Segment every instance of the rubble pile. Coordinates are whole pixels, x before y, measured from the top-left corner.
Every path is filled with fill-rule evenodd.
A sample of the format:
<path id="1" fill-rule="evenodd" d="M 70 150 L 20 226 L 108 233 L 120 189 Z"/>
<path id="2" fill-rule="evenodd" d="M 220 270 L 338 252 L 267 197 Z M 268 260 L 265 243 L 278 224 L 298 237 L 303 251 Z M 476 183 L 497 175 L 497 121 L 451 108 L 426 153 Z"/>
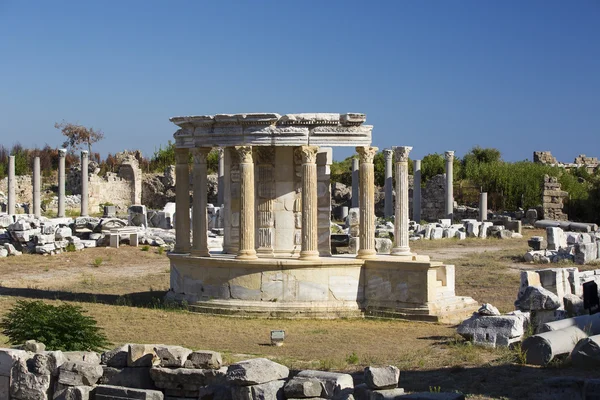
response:
<path id="1" fill-rule="evenodd" d="M 464 395 L 456 393 L 438 393 L 433 397 L 422 397 L 431 393 L 417 393 L 407 394 L 399 386 L 400 370 L 393 366 L 364 368 L 363 383 L 355 386 L 353 378 L 350 374 L 309 370 L 303 370 L 291 375 L 287 367 L 265 358 L 250 359 L 223 367 L 221 353 L 205 350 L 194 351 L 180 346 L 161 345 L 129 344 L 100 354 L 93 352 L 77 352 L 45 351 L 45 346 L 37 342 L 37 348 L 25 350 L 11 349 L 0 349 L 0 398 L 8 400 L 50 399 L 59 400 L 75 399 L 84 400 L 135 399 L 139 400 L 190 399 L 282 400 L 287 399 L 351 399 L 362 400 L 396 398 L 414 399 L 421 398 L 456 400 L 464 399 Z"/>
<path id="2" fill-rule="evenodd" d="M 546 239 L 542 236 L 533 236 L 528 242 L 531 249 L 524 256 L 525 262 L 544 263 L 557 263 L 563 261 L 573 262 L 580 265 L 586 264 L 595 260 L 600 259 L 600 232 L 594 224 L 581 224 L 588 228 L 588 232 L 574 231 L 564 231 L 561 227 L 555 226 L 550 226 L 546 227 Z M 575 225 L 572 222 L 570 226 Z"/>

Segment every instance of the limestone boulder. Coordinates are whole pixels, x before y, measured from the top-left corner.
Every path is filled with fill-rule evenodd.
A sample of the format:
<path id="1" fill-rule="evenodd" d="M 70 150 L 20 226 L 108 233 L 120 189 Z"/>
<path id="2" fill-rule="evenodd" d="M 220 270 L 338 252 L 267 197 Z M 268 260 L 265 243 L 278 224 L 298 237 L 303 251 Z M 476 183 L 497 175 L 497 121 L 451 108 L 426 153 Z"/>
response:
<path id="1" fill-rule="evenodd" d="M 477 312 L 479 315 L 486 316 L 497 316 L 501 315 L 499 311 L 496 307 L 489 303 L 483 303 L 481 307 L 479 308 Z"/>
<path id="2" fill-rule="evenodd" d="M 69 351 L 67 352 L 63 352 L 64 356 L 66 357 L 68 361 L 75 362 L 84 362 L 92 364 L 100 364 L 101 360 L 100 356 L 98 353 L 91 351 Z"/>
<path id="3" fill-rule="evenodd" d="M 329 399 L 336 398 L 341 398 L 352 394 L 354 389 L 354 383 L 351 375 L 347 374 L 313 370 L 302 370 L 295 377 L 304 378 L 316 378 L 321 382 L 322 390 L 320 397 Z"/>
<path id="4" fill-rule="evenodd" d="M 95 384 L 103 374 L 103 369 L 100 365 L 79 361 L 77 362 L 66 362 L 59 367 L 58 382 L 65 385 L 74 386 L 90 386 Z"/>
<path id="5" fill-rule="evenodd" d="M 321 381 L 315 378 L 294 377 L 287 382 L 284 387 L 284 391 L 286 398 L 309 398 L 320 397 L 322 390 Z"/>
<path id="6" fill-rule="evenodd" d="M 198 350 L 193 352 L 189 354 L 184 366 L 187 368 L 212 369 L 217 369 L 221 368 L 222 364 L 222 358 L 221 353 L 207 350 Z"/>
<path id="7" fill-rule="evenodd" d="M 232 400 L 285 400 L 284 389 L 285 381 L 281 380 L 276 380 L 264 383 L 248 386 L 233 386 L 231 392 Z"/>
<path id="8" fill-rule="evenodd" d="M 225 377 L 226 373 L 225 369 L 196 369 L 180 368 L 174 369 L 158 367 L 154 367 L 150 369 L 150 375 L 156 386 L 162 389 L 180 389 L 193 391 L 198 390 L 204 386 L 212 384 L 221 384 L 225 383 Z"/>
<path id="9" fill-rule="evenodd" d="M 37 354 L 27 362 L 24 360 L 18 360 L 12 368 L 10 378 L 10 399 L 25 400 L 47 400 L 51 381 L 51 376 L 47 368 L 45 356 Z"/>
<path id="10" fill-rule="evenodd" d="M 158 365 L 159 360 L 154 350 L 155 345 L 139 344 L 130 344 L 128 347 L 128 352 L 127 367 L 151 367 L 154 365 Z"/>
<path id="11" fill-rule="evenodd" d="M 36 353 L 40 353 L 44 351 L 45 351 L 46 347 L 44 343 L 39 342 L 35 340 L 27 340 L 25 343 L 23 348 L 24 350 Z"/>
<path id="12" fill-rule="evenodd" d="M 228 383 L 239 386 L 244 386 L 255 385 L 287 378 L 289 374 L 289 368 L 265 358 L 258 358 L 239 362 L 230 366 L 227 371 L 226 378 Z"/>
<path id="13" fill-rule="evenodd" d="M 472 340 L 475 344 L 492 347 L 503 346 L 505 347 L 521 340 L 529 323 L 529 313 L 520 313 L 513 315 L 487 316 L 482 316 L 476 314 L 461 323 L 457 328 L 457 333 L 467 339 Z"/>
<path id="14" fill-rule="evenodd" d="M 192 352 L 191 350 L 180 346 L 162 346 L 155 346 L 154 351 L 159 359 L 161 367 L 183 367 L 189 356 Z"/>
<path id="15" fill-rule="evenodd" d="M 571 359 L 574 366 L 582 368 L 596 368 L 600 367 L 600 335 L 595 335 L 580 340 L 576 345 L 571 353 Z"/>
<path id="16" fill-rule="evenodd" d="M 558 309 L 561 305 L 561 301 L 555 294 L 540 286 L 528 286 L 522 295 L 515 302 L 515 307 L 522 311 L 545 310 L 551 310 Z"/>
<path id="17" fill-rule="evenodd" d="M 48 369 L 52 376 L 58 376 L 59 372 L 59 367 L 68 361 L 66 357 L 62 351 L 48 351 L 43 353 L 47 358 L 47 363 Z"/>
<path id="18" fill-rule="evenodd" d="M 55 387 L 54 392 L 53 400 L 89 400 L 93 387 L 89 386 L 70 386 L 57 383 Z"/>
<path id="19" fill-rule="evenodd" d="M 400 370 L 396 367 L 391 365 L 386 367 L 368 367 L 364 369 L 364 379 L 367 386 L 371 389 L 391 389 L 397 387 L 400 376 Z"/>

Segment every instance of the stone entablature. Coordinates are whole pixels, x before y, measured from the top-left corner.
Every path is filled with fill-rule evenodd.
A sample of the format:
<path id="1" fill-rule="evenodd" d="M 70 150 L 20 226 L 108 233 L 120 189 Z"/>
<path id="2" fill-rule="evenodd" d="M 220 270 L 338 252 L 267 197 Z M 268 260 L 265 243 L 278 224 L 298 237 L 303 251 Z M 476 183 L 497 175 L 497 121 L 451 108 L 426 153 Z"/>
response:
<path id="1" fill-rule="evenodd" d="M 308 113 L 279 115 L 275 113 L 251 113 L 247 114 L 225 114 L 177 117 L 173 117 L 169 120 L 181 128 L 174 135 L 177 147 L 182 148 L 232 146 L 236 145 L 269 146 L 368 146 L 371 144 L 372 125 L 362 125 L 366 120 L 365 114 L 357 113 L 338 114 L 334 113 Z"/>

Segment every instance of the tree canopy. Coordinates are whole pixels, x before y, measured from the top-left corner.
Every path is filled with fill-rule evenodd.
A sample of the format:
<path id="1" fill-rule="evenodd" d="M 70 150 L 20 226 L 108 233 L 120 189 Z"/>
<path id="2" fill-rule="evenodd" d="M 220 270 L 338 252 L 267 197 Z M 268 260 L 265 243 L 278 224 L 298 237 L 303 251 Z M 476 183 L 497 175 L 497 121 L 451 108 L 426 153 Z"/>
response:
<path id="1" fill-rule="evenodd" d="M 92 153 L 91 149 L 93 144 L 103 139 L 105 135 L 99 130 L 95 130 L 91 127 L 89 128 L 79 125 L 63 121 L 60 123 L 55 123 L 54 128 L 61 130 L 61 132 L 66 138 L 66 139 L 62 146 L 74 152 L 76 150 L 86 146 L 90 154 Z"/>

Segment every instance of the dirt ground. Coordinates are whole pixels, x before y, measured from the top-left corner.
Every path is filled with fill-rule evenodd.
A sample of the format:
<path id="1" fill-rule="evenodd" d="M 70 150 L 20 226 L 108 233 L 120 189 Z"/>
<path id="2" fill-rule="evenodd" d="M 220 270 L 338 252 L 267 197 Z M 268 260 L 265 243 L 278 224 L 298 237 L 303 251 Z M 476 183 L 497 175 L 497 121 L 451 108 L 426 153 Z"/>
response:
<path id="1" fill-rule="evenodd" d="M 393 364 L 401 368 L 400 386 L 409 391 L 462 391 L 470 399 L 527 398 L 546 377 L 570 375 L 599 376 L 597 371 L 577 371 L 566 362 L 557 363 L 547 369 L 517 364 L 516 352 L 505 349 L 487 349 L 473 346 L 456 336 L 454 326 L 392 320 L 353 319 L 325 320 L 240 319 L 196 314 L 165 305 L 162 299 L 169 286 L 169 259 L 154 248 L 147 250 L 124 246 L 119 249 L 99 248 L 53 256 L 26 255 L 0 259 L 0 317 L 19 299 L 43 299 L 48 302 L 69 301 L 82 306 L 104 329 L 110 341 L 116 345 L 130 342 L 175 344 L 197 349 L 208 349 L 222 352 L 227 363 L 254 356 L 267 356 L 292 368 L 315 368 L 359 373 L 364 366 Z M 521 257 L 527 248 L 526 238 L 540 231 L 525 231 L 525 239 L 503 240 L 448 240 L 411 242 L 411 248 L 419 254 L 428 254 L 434 259 L 456 264 L 456 294 L 470 296 L 481 302 L 490 302 L 505 312 L 514 309 L 513 304 L 518 289 L 520 269 L 537 269 L 543 266 L 522 263 Z M 284 347 L 268 346 L 271 329 L 283 329 L 287 332 Z M 7 338 L 0 335 L 0 346 L 6 345 Z"/>

